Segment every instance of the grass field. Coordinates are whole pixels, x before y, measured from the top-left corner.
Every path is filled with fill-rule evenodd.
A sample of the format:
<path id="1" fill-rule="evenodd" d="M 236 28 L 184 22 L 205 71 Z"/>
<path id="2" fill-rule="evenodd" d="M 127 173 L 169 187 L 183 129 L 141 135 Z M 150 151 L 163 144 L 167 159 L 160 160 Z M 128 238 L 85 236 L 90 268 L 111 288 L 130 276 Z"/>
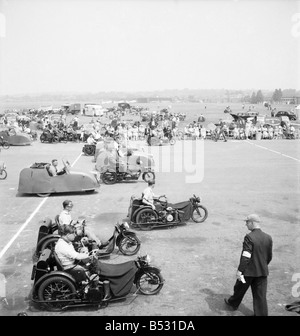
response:
<path id="1" fill-rule="evenodd" d="M 141 104 L 135 103 L 131 105 L 136 106 L 140 106 L 147 107 L 151 111 L 158 111 L 171 105 L 171 111 L 174 113 L 186 113 L 186 118 L 184 122 L 179 125 L 181 126 L 187 124 L 195 120 L 196 122 L 201 112 L 205 118 L 204 126 L 212 122 L 217 122 L 220 118 L 232 120 L 232 117 L 228 114 L 224 112 L 224 108 L 229 104 L 233 113 L 244 112 L 248 111 L 250 104 L 245 104 L 244 110 L 242 109 L 243 103 L 174 103 L 166 102 L 164 103 L 145 103 Z M 8 109 L 15 109 L 17 110 L 25 108 L 38 108 L 42 106 L 53 106 L 53 108 L 57 108 L 66 102 L 64 101 L 41 101 L 27 102 L 10 102 L 0 103 L 0 109 L 1 113 Z M 271 116 L 271 111 L 269 110 L 261 104 L 255 104 L 253 110 L 259 112 L 259 115 Z M 272 107 L 276 107 L 276 111 L 284 110 L 288 111 L 295 108 L 295 105 L 277 104 Z M 81 123 L 85 123 L 90 121 L 92 117 L 85 117 L 81 116 L 80 119 Z M 103 104 L 103 107 L 110 107 L 118 105 L 112 103 L 110 104 Z M 69 115 L 67 121 L 72 119 L 73 115 Z M 80 102 L 82 107 L 86 102 L 84 101 Z"/>

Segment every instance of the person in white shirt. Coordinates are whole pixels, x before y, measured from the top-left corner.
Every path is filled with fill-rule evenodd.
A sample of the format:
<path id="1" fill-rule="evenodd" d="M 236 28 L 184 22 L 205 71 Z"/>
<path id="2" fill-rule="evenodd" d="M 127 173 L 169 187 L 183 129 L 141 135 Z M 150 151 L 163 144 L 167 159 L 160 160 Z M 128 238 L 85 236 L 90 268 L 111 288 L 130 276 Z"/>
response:
<path id="1" fill-rule="evenodd" d="M 99 248 L 101 247 L 102 248 L 108 245 L 108 241 L 104 242 L 103 243 L 89 227 L 88 229 L 84 220 L 79 221 L 79 220 L 76 221 L 72 219 L 71 212 L 73 208 L 73 202 L 69 200 L 65 200 L 63 203 L 63 209 L 58 218 L 60 227 L 63 225 L 70 225 L 74 226 L 75 229 L 78 236 L 85 236 L 89 239 L 95 241 Z"/>
<path id="2" fill-rule="evenodd" d="M 142 194 L 142 201 L 145 205 L 149 205 L 151 206 L 153 210 L 161 210 L 161 206 L 158 206 L 161 204 L 154 204 L 154 201 L 158 199 L 160 196 L 154 194 L 153 189 L 155 185 L 155 181 L 149 181 L 148 183 L 148 187 L 144 189 L 143 193 Z"/>
<path id="3" fill-rule="evenodd" d="M 97 143 L 92 134 L 91 133 L 87 139 L 87 144 L 90 145 L 96 145 L 96 143 Z"/>
<path id="4" fill-rule="evenodd" d="M 79 265 L 76 265 L 75 260 L 84 260 L 88 261 L 90 259 L 87 252 L 80 252 L 82 253 L 76 251 L 73 245 L 73 241 L 75 240 L 76 236 L 76 232 L 75 228 L 71 225 L 62 225 L 61 230 L 61 236 L 55 245 L 55 251 L 64 269 L 67 270 L 72 268 L 77 267 L 84 270 L 84 268 Z"/>

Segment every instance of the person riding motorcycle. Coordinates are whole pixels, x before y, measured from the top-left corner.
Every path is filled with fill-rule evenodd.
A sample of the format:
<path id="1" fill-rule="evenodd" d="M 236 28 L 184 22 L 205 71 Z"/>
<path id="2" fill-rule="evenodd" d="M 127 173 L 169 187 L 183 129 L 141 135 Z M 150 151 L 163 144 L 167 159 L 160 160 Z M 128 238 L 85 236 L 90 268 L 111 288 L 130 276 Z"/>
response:
<path id="1" fill-rule="evenodd" d="M 156 202 L 160 196 L 154 194 L 153 189 L 155 185 L 155 181 L 154 180 L 148 182 L 148 187 L 145 188 L 142 194 L 142 200 L 143 204 L 151 206 L 153 210 L 161 211 L 163 209 L 162 205 L 158 202 Z"/>

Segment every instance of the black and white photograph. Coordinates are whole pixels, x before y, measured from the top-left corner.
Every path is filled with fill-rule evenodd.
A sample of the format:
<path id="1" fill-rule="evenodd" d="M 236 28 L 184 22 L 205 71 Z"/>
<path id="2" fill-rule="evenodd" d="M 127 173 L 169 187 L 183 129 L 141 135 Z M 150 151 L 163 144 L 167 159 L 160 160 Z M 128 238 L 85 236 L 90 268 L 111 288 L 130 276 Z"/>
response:
<path id="1" fill-rule="evenodd" d="M 18 0 L 0 0 L 0 316 L 76 317 L 81 316 L 101 317 L 98 331 L 141 333 L 171 331 L 185 333 L 202 331 L 200 317 L 276 316 L 299 316 L 300 308 L 300 1 L 267 0 Z"/>

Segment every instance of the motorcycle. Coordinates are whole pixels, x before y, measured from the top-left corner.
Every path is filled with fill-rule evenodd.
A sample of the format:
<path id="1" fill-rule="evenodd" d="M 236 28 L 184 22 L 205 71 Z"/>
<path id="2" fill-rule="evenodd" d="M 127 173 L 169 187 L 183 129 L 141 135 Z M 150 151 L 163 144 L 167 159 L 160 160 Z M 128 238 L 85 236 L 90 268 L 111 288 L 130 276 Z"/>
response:
<path id="1" fill-rule="evenodd" d="M 69 308 L 93 306 L 99 308 L 107 307 L 109 303 L 129 298 L 131 293 L 133 297 L 138 293 L 146 295 L 154 295 L 160 292 L 164 284 L 160 269 L 150 264 L 150 256 L 138 256 L 136 260 L 132 260 L 121 264 L 113 264 L 101 263 L 97 258 L 94 252 L 90 252 L 90 256 L 91 260 L 85 266 L 86 272 L 83 267 L 79 270 L 72 269 L 65 272 L 55 252 L 45 248 L 42 252 L 37 262 L 33 266 L 31 278 L 34 281 L 31 293 L 31 301 L 47 310 L 54 311 L 61 311 Z"/>
<path id="2" fill-rule="evenodd" d="M 4 162 L 0 162 L 0 180 L 2 180 L 6 179 L 7 175 L 6 166 Z"/>
<path id="3" fill-rule="evenodd" d="M 99 256 L 105 257 L 109 257 L 117 246 L 120 252 L 124 255 L 129 256 L 136 254 L 140 249 L 141 243 L 139 239 L 134 232 L 128 230 L 129 226 L 127 222 L 120 223 L 122 224 L 117 223 L 114 227 L 114 231 L 112 235 L 107 241 L 106 246 L 100 247 Z M 42 222 L 39 231 L 36 249 L 34 255 L 34 259 L 37 259 L 42 251 L 47 248 L 53 250 L 57 241 L 61 236 L 59 233 L 58 216 L 56 216 L 54 224 L 50 218 L 45 218 Z M 80 239 L 73 243 L 75 250 L 79 250 L 83 246 L 88 247 L 89 251 L 93 250 L 95 245 L 93 241 L 88 240 L 86 236 L 83 236 L 84 240 Z M 85 219 L 82 223 L 83 230 L 84 232 Z M 58 231 L 57 234 L 54 232 Z"/>
<path id="4" fill-rule="evenodd" d="M 114 184 L 118 182 L 134 180 L 138 180 L 139 179 L 141 175 L 143 180 L 148 183 L 150 181 L 155 180 L 155 173 L 149 169 L 148 171 L 144 171 L 143 174 L 141 170 L 121 172 L 118 170 L 116 171 L 108 170 L 103 173 L 100 174 L 100 177 L 105 184 Z"/>
<path id="5" fill-rule="evenodd" d="M 42 143 L 47 142 L 51 143 L 55 143 L 59 142 L 59 136 L 53 133 L 54 132 L 47 131 L 43 131 L 43 132 L 40 136 L 40 140 Z"/>
<path id="6" fill-rule="evenodd" d="M 165 195 L 162 195 L 157 200 L 156 210 L 153 210 L 151 206 L 146 205 L 142 202 L 142 198 L 131 197 L 130 204 L 128 211 L 128 215 L 131 225 L 142 230 L 150 230 L 154 228 L 159 228 L 180 225 L 184 225 L 191 219 L 197 223 L 203 223 L 208 217 L 208 209 L 199 203 L 201 203 L 201 198 L 194 195 L 187 201 L 174 204 L 169 203 Z"/>

